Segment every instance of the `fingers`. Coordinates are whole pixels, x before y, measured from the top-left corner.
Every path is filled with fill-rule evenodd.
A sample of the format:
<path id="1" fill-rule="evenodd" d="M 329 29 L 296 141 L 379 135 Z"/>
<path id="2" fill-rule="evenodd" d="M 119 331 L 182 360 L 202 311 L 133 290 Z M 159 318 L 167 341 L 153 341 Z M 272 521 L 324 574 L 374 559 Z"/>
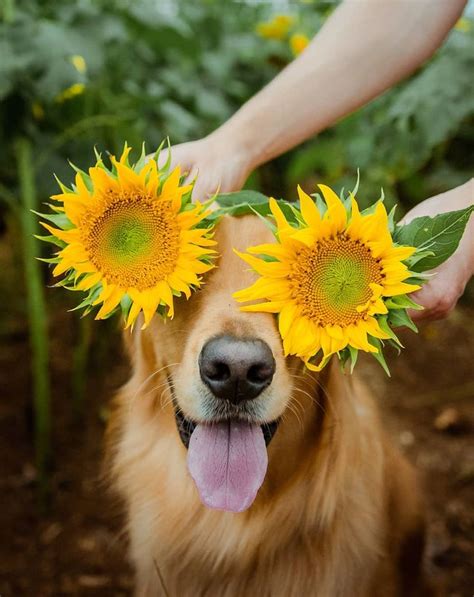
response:
<path id="1" fill-rule="evenodd" d="M 437 277 L 427 283 L 422 289 L 412 295 L 413 300 L 425 308 L 422 310 L 409 310 L 408 313 L 414 322 L 438 320 L 447 317 L 455 307 L 460 294 L 455 286 L 449 284 L 449 280 L 445 280 L 446 284 Z"/>

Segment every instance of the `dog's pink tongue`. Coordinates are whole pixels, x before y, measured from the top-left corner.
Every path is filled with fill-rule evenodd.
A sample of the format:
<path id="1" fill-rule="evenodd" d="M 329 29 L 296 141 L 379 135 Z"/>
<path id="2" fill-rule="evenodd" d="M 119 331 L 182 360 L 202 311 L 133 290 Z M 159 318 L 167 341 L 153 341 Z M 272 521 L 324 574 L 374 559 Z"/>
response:
<path id="1" fill-rule="evenodd" d="M 253 502 L 265 476 L 268 459 L 263 433 L 259 425 L 233 421 L 208 425 L 202 424 L 197 425 L 190 439 L 187 462 L 189 471 L 196 485 L 203 503 L 210 508 L 235 512 L 245 511 Z"/>

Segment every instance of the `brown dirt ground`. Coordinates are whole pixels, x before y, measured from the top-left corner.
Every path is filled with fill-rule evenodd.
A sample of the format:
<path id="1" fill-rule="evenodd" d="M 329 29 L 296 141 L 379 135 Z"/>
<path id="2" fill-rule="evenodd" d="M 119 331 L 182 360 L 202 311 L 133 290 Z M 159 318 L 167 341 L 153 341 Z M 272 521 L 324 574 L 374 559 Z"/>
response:
<path id="1" fill-rule="evenodd" d="M 4 307 L 0 309 L 0 486 L 2 493 L 0 516 L 0 596 L 115 596 L 131 594 L 132 574 L 125 557 L 125 543 L 120 531 L 120 516 L 100 479 L 102 444 L 107 401 L 127 375 L 127 369 L 116 347 L 117 335 L 110 324 L 94 324 L 93 332 L 101 337 L 93 338 L 83 418 L 73 417 L 70 376 L 72 350 L 77 332 L 77 317 L 60 309 L 51 326 L 51 364 L 53 381 L 54 447 L 49 510 L 44 513 L 38 508 L 31 433 L 30 381 L 26 322 L 21 314 L 21 305 Z M 388 379 L 377 365 L 364 359 L 363 373 L 378 396 L 395 439 L 424 476 L 429 522 L 429 566 L 444 585 L 443 594 L 450 597 L 471 597 L 474 589 L 474 516 L 472 508 L 474 501 L 474 309 L 462 306 L 448 320 L 423 326 L 418 336 L 410 332 L 401 335 L 407 348 L 400 357 L 390 355 L 392 378 Z M 448 407 L 453 407 L 459 420 L 451 431 L 436 431 L 434 420 Z"/>

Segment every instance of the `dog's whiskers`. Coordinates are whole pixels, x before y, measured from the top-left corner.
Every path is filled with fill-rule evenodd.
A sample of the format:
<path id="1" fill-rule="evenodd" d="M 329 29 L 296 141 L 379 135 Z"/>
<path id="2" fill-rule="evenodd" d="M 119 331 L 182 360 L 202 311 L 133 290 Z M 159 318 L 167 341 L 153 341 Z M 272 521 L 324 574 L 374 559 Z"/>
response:
<path id="1" fill-rule="evenodd" d="M 321 409 L 323 413 L 326 413 L 326 409 L 324 405 L 313 395 L 306 391 L 301 388 L 295 387 L 293 392 L 298 392 L 309 398 L 311 402 L 313 402 Z M 296 401 L 296 396 L 295 399 Z"/>
<path id="2" fill-rule="evenodd" d="M 131 411 L 133 407 L 135 402 L 135 401 L 141 392 L 146 386 L 147 383 L 154 377 L 166 369 L 179 365 L 179 361 L 175 363 L 171 363 L 163 366 L 149 375 L 139 386 L 132 397 L 130 401 L 129 407 Z M 148 395 L 149 393 L 145 394 Z"/>

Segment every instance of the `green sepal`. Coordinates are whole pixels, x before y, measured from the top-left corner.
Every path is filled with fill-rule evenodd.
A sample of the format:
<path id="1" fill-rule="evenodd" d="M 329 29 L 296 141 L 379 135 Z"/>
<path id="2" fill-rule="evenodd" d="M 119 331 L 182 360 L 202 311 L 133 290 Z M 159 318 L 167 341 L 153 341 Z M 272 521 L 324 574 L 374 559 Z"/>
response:
<path id="1" fill-rule="evenodd" d="M 395 310 L 389 311 L 388 318 L 388 322 L 391 327 L 406 327 L 410 329 L 416 333 L 418 332 L 418 328 L 412 320 L 405 309 Z"/>
<path id="2" fill-rule="evenodd" d="M 388 377 L 391 377 L 390 371 L 386 362 L 383 352 L 383 345 L 381 341 L 377 338 L 368 335 L 368 340 L 370 344 L 371 344 L 378 349 L 378 353 L 370 353 L 380 365 L 381 365 Z"/>
<path id="3" fill-rule="evenodd" d="M 342 371 L 344 372 L 348 363 L 349 365 L 349 370 L 350 374 L 352 374 L 358 358 L 359 350 L 349 345 L 347 345 L 343 350 L 339 351 L 338 355 Z"/>
<path id="4" fill-rule="evenodd" d="M 73 192 L 73 190 L 67 187 L 63 184 L 57 176 L 58 175 L 54 174 L 53 175 L 56 181 L 62 192 L 63 193 L 68 193 L 72 194 Z"/>
<path id="5" fill-rule="evenodd" d="M 388 214 L 388 224 L 390 233 L 393 235 L 394 232 L 396 227 L 395 215 L 397 207 L 397 205 L 394 205 Z"/>
<path id="6" fill-rule="evenodd" d="M 414 301 L 407 295 L 395 295 L 397 296 L 390 297 L 385 300 L 385 304 L 388 309 L 405 309 L 409 308 L 417 310 L 423 310 L 423 307 Z"/>
<path id="7" fill-rule="evenodd" d="M 359 350 L 349 345 L 348 347 L 350 354 L 351 359 L 350 372 L 352 374 L 357 361 L 358 360 Z"/>
<path id="8" fill-rule="evenodd" d="M 133 169 L 134 172 L 137 173 L 144 167 L 146 159 L 146 151 L 145 142 L 142 142 L 141 150 L 140 155 L 137 161 L 131 166 L 129 160 L 129 156 L 127 156 L 127 159 L 126 164 Z M 128 147 L 128 145 L 126 141 L 124 147 Z"/>
<path id="9" fill-rule="evenodd" d="M 56 257 L 52 258 L 48 258 L 36 257 L 37 260 L 48 264 L 55 264 L 55 265 L 59 263 L 60 259 Z"/>
<path id="10" fill-rule="evenodd" d="M 103 165 L 102 154 L 98 151 L 96 146 L 94 146 L 93 151 L 94 149 L 94 154 L 96 158 L 96 165 Z"/>
<path id="11" fill-rule="evenodd" d="M 377 321 L 380 327 L 384 332 L 390 336 L 390 338 L 394 343 L 403 348 L 403 346 L 401 342 L 395 333 L 390 326 L 388 322 L 388 315 L 377 317 Z"/>
<path id="12" fill-rule="evenodd" d="M 347 346 L 344 349 L 340 350 L 337 354 L 340 366 L 341 371 L 345 374 L 345 369 L 347 364 L 350 359 L 350 353 Z"/>
<path id="13" fill-rule="evenodd" d="M 325 202 L 319 193 L 315 193 L 310 196 L 315 199 L 316 206 L 320 212 L 321 218 L 323 218 L 327 210 L 327 206 Z"/>
<path id="14" fill-rule="evenodd" d="M 60 239 L 55 236 L 51 235 L 34 235 L 35 238 L 41 241 L 46 242 L 52 244 L 61 248 L 65 248 L 66 247 L 66 243 Z"/>
<path id="15" fill-rule="evenodd" d="M 54 224 L 59 228 L 63 230 L 69 230 L 74 228 L 74 226 L 69 219 L 66 214 L 63 213 L 45 214 L 32 210 L 36 215 Z"/>
<path id="16" fill-rule="evenodd" d="M 285 206 L 287 206 L 291 209 L 293 218 L 290 221 L 290 223 L 295 223 L 298 225 L 306 226 L 307 225 L 304 221 L 299 203 L 298 204 L 298 209 L 294 204 L 290 203 L 285 203 Z"/>
<path id="17" fill-rule="evenodd" d="M 93 186 L 92 181 L 89 175 L 85 172 L 79 168 L 69 160 L 68 161 L 69 165 L 73 168 L 76 173 L 80 174 L 88 190 L 91 192 L 93 191 Z M 77 192 L 77 189 L 75 185 L 76 184 L 72 184 L 72 189 L 73 187 L 74 192 Z"/>

